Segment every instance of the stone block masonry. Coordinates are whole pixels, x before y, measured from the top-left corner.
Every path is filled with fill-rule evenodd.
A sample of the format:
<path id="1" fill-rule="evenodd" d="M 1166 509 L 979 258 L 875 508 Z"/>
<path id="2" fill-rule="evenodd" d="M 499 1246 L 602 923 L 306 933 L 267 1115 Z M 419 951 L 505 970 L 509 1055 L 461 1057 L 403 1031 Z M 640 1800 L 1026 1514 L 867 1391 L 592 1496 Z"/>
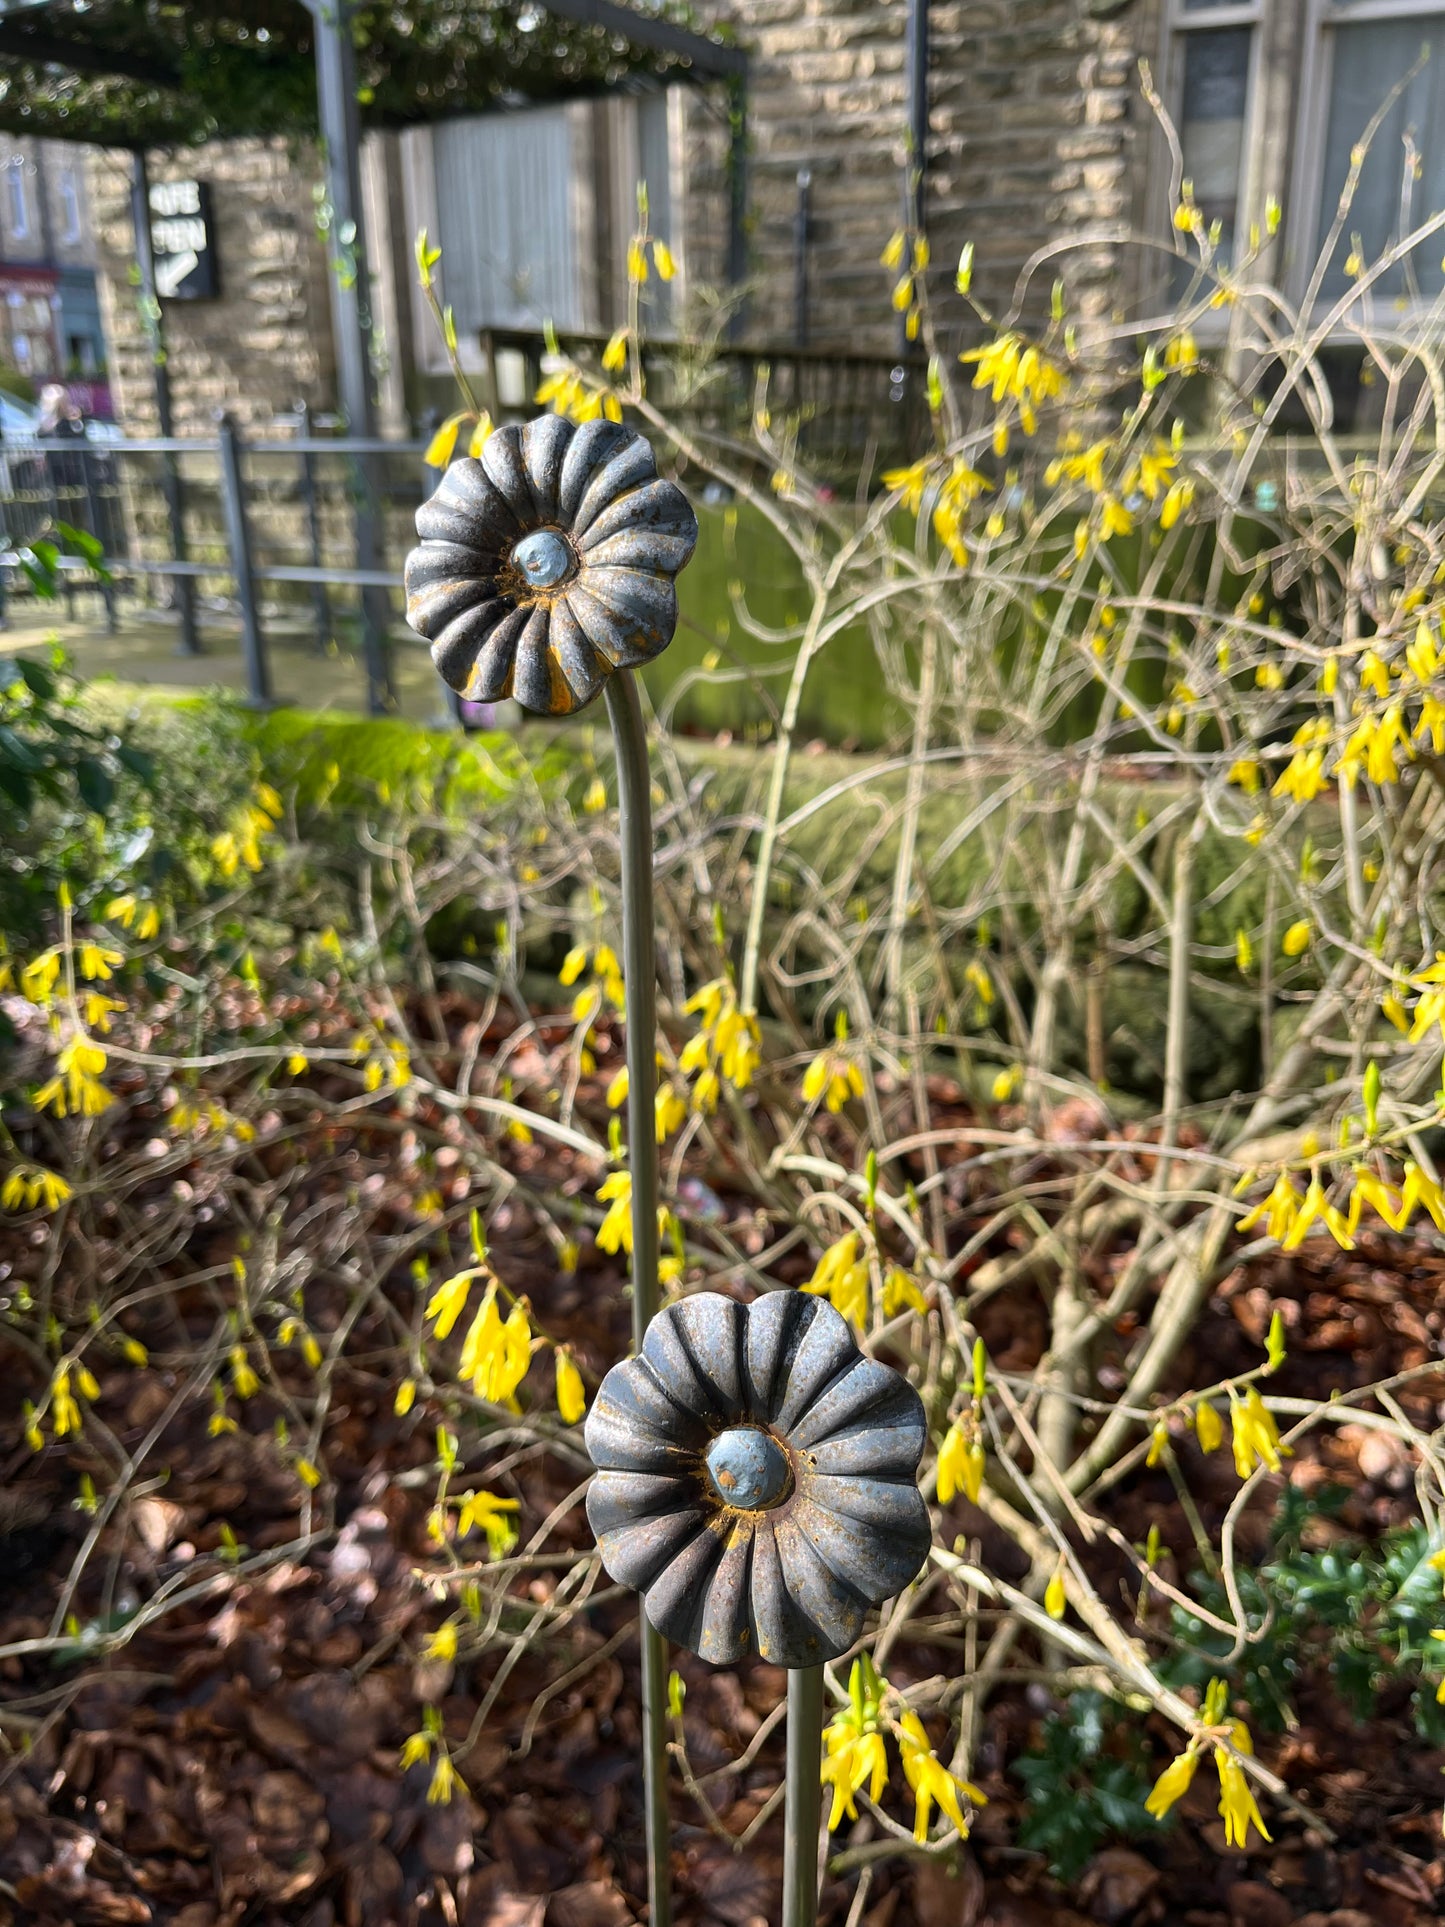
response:
<path id="1" fill-rule="evenodd" d="M 281 140 L 208 143 L 203 149 L 151 156 L 152 180 L 198 177 L 210 183 L 221 292 L 217 300 L 164 302 L 176 432 L 212 433 L 217 409 L 227 409 L 243 430 L 260 431 L 302 399 L 324 408 L 334 402 L 333 354 L 325 253 L 316 230 L 312 185 L 324 175 L 319 154 Z M 156 433 L 151 348 L 138 302 L 130 194 L 130 160 L 125 152 L 95 150 L 91 183 L 98 266 L 117 414 L 133 434 Z"/>
<path id="2" fill-rule="evenodd" d="M 976 249 L 975 293 L 996 314 L 1009 310 L 1020 273 L 1038 250 L 1066 237 L 1098 236 L 1098 244 L 1073 265 L 1072 306 L 1083 322 L 1107 318 L 1129 299 L 1132 268 L 1116 236 L 1136 216 L 1150 135 L 1138 90 L 1137 61 L 1157 48 L 1159 0 L 1104 10 L 1080 0 L 937 0 L 931 5 L 927 222 L 934 257 L 928 285 L 944 340 L 956 348 L 982 333 L 952 291 L 958 254 L 968 240 Z M 799 169 L 810 173 L 808 342 L 815 348 L 893 351 L 899 333 L 879 255 L 900 219 L 907 116 L 905 58 L 907 0 L 712 0 L 701 10 L 711 21 L 729 23 L 750 52 L 749 145 L 749 266 L 754 291 L 747 333 L 757 339 L 787 341 L 792 337 Z M 686 229 L 697 279 L 717 278 L 726 154 L 715 104 L 689 97 Z M 1043 319 L 1054 274 L 1047 266 L 1034 278 L 1023 306 L 1026 320 Z"/>

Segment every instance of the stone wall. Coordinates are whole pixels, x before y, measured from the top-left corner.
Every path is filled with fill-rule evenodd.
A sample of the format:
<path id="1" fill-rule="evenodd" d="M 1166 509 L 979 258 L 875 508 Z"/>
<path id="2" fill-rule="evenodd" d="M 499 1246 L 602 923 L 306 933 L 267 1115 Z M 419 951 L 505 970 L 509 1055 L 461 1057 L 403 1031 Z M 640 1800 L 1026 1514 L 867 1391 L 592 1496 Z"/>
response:
<path id="1" fill-rule="evenodd" d="M 995 313 L 1009 309 L 1020 271 L 1035 251 L 1062 237 L 1097 233 L 1098 243 L 1072 259 L 1072 305 L 1081 318 L 1106 317 L 1129 298 L 1131 269 L 1113 236 L 1139 212 L 1150 131 L 1138 86 L 1137 60 L 1155 53 L 1159 0 L 1134 0 L 1108 18 L 1084 0 L 935 0 L 930 9 L 930 126 L 926 221 L 934 252 L 929 288 L 947 339 L 976 338 L 979 331 L 951 291 L 959 251 L 970 239 L 976 246 L 975 293 Z M 901 217 L 907 110 L 905 64 L 906 0 L 710 0 L 709 17 L 731 24 L 752 55 L 749 112 L 749 257 L 754 289 L 747 332 L 756 338 L 788 341 L 793 334 L 798 173 L 810 173 L 808 336 L 813 347 L 894 350 L 899 333 L 879 255 Z M 725 135 L 715 101 L 689 101 L 688 236 L 696 278 L 718 278 L 725 227 Z M 1025 307 L 1034 317 L 1046 306 L 1054 270 L 1043 270 Z"/>
<path id="2" fill-rule="evenodd" d="M 243 428 L 263 428 L 303 398 L 315 408 L 334 405 L 334 361 L 324 253 L 315 228 L 311 186 L 322 174 L 316 154 L 276 140 L 212 143 L 195 152 L 151 157 L 152 180 L 195 177 L 210 182 L 221 294 L 217 300 L 164 302 L 176 433 L 211 432 L 217 410 L 228 409 Z M 92 166 L 91 207 L 117 417 L 135 435 L 157 432 L 151 352 L 137 301 L 128 154 L 98 149 Z"/>

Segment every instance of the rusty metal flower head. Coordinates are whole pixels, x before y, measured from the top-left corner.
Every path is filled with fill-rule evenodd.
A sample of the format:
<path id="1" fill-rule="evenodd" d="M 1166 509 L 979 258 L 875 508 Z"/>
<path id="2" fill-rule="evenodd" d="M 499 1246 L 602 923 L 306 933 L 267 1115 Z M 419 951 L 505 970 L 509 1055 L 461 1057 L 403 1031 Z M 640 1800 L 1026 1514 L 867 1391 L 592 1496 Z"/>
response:
<path id="1" fill-rule="evenodd" d="M 658 477 L 652 448 L 637 432 L 601 418 L 578 426 L 552 414 L 491 433 L 479 459 L 466 457 L 450 464 L 435 494 L 416 513 L 420 543 L 408 557 L 405 573 L 408 622 L 431 643 L 433 660 L 445 683 L 475 701 L 515 698 L 530 712 L 567 715 L 592 700 L 614 668 L 638 666 L 656 657 L 673 637 L 678 613 L 673 578 L 691 556 L 697 537 L 697 519 L 679 487 Z"/>
<path id="2" fill-rule="evenodd" d="M 817 1665 L 844 1653 L 858 1638 L 868 1608 L 898 1592 L 917 1574 L 927 1554 L 931 1526 L 915 1477 L 926 1437 L 919 1396 L 899 1373 L 862 1355 L 846 1321 L 826 1300 L 784 1289 L 743 1307 L 721 1294 L 699 1293 L 664 1309 L 650 1324 L 641 1354 L 609 1370 L 587 1420 L 585 1439 L 596 1470 L 587 1499 L 589 1519 L 609 1575 L 643 1593 L 648 1618 L 665 1637 L 720 1665 L 752 1653 L 789 1668 Z"/>

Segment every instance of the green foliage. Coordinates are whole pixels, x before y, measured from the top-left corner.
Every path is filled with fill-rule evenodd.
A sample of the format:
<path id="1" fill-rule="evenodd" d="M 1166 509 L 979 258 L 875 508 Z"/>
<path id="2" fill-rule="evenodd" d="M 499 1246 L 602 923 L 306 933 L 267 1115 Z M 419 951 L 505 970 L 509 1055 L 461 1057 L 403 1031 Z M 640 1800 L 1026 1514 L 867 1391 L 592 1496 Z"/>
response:
<path id="1" fill-rule="evenodd" d="M 0 64 L 0 124 L 12 132 L 113 144 L 196 142 L 217 136 L 313 135 L 316 124 L 316 78 L 310 21 L 305 8 L 268 9 L 265 40 L 254 34 L 254 12 L 232 0 L 159 7 L 144 0 L 92 0 L 86 12 L 85 59 L 72 68 L 56 58 L 54 32 L 37 31 L 33 54 L 24 46 L 28 24 L 21 15 Z M 372 124 L 396 126 L 415 122 L 421 100 L 436 114 L 478 110 L 507 98 L 555 99 L 612 86 L 638 75 L 662 76 L 683 66 L 680 56 L 628 43 L 609 28 L 473 0 L 413 0 L 407 7 L 356 7 L 353 17 L 361 108 Z M 669 3 L 660 11 L 681 22 L 687 11 Z M 120 72 L 105 72 L 107 54 L 117 61 Z"/>
<path id="2" fill-rule="evenodd" d="M 1171 1686 L 1202 1686 L 1211 1676 L 1225 1676 L 1263 1729 L 1280 1731 L 1295 1717 L 1298 1687 L 1306 1675 L 1324 1670 L 1358 1719 L 1373 1718 L 1380 1693 L 1404 1681 L 1416 1680 L 1413 1709 L 1418 1731 L 1433 1744 L 1445 1739 L 1445 1709 L 1436 1702 L 1434 1673 L 1445 1654 L 1431 1633 L 1445 1630 L 1445 1595 L 1426 1527 L 1419 1522 L 1372 1545 L 1343 1537 L 1321 1550 L 1306 1549 L 1303 1540 L 1322 1524 L 1329 1529 L 1346 1495 L 1338 1489 L 1313 1497 L 1286 1486 L 1271 1526 L 1271 1554 L 1257 1569 L 1240 1568 L 1235 1576 L 1251 1637 L 1231 1665 L 1233 1638 L 1176 1605 L 1170 1616 L 1178 1649 L 1159 1669 Z M 1228 1622 L 1233 1614 L 1225 1588 L 1217 1578 L 1196 1573 L 1191 1590 L 1205 1610 Z"/>
<path id="3" fill-rule="evenodd" d="M 1019 1828 L 1019 1845 L 1047 1854 L 1051 1871 L 1062 1880 L 1071 1882 L 1110 1834 L 1136 1839 L 1158 1833 L 1159 1824 L 1144 1808 L 1153 1777 L 1133 1723 L 1107 1698 L 1091 1688 L 1074 1693 L 1060 1712 L 1050 1714 L 1044 1721 L 1040 1744 L 1013 1764 L 1012 1770 L 1028 1789 L 1028 1810 Z"/>
<path id="4" fill-rule="evenodd" d="M 127 784 L 142 794 L 154 780 L 155 764 L 143 749 L 123 736 L 97 726 L 82 708 L 79 688 L 65 670 L 58 650 L 48 663 L 32 657 L 0 660 L 0 792 L 6 805 L 7 831 L 0 890 L 7 935 L 32 921 L 19 906 L 53 898 L 56 873 L 67 867 L 62 854 L 80 841 L 102 835 Z"/>
<path id="5" fill-rule="evenodd" d="M 257 780 L 260 758 L 246 740 L 247 713 L 225 701 L 117 714 L 92 700 L 56 648 L 47 661 L 30 655 L 0 662 L 0 795 L 6 807 L 7 834 L 0 862 L 0 933 L 12 950 L 32 942 L 48 924 L 63 880 L 80 912 L 94 911 L 103 899 L 124 889 L 158 902 L 196 894 L 213 868 L 208 846 Z"/>

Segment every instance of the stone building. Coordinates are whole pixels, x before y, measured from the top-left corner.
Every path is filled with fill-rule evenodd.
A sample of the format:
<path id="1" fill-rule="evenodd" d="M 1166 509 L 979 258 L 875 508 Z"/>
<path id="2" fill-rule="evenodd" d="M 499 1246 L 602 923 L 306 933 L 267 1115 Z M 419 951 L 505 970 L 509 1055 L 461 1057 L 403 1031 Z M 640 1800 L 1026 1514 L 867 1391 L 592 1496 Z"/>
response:
<path id="1" fill-rule="evenodd" d="M 1171 195 L 1181 173 L 1228 243 L 1277 198 L 1286 214 L 1268 264 L 1292 293 L 1302 292 L 1360 130 L 1433 30 L 1444 45 L 1445 7 L 1430 0 L 931 0 L 922 193 L 937 314 L 955 346 L 981 331 L 951 290 L 959 249 L 975 245 L 974 293 L 994 313 L 1042 313 L 1065 240 L 1071 309 L 1085 324 L 1147 311 L 1170 292 Z M 610 330 L 626 312 L 622 263 L 637 179 L 648 180 L 653 230 L 669 238 L 680 269 L 670 288 L 649 285 L 653 323 L 666 329 L 726 276 L 730 97 L 720 87 L 677 87 L 443 123 L 367 141 L 365 178 L 384 422 L 399 433 L 439 387 L 445 363 L 414 289 L 410 238 L 423 222 L 444 249 L 444 288 L 456 311 L 464 357 L 478 363 L 486 329 Z M 699 0 L 700 19 L 729 26 L 748 51 L 745 340 L 897 358 L 900 327 L 878 257 L 900 219 L 909 142 L 909 17 L 925 0 Z M 325 250 L 314 220 L 318 157 L 281 142 L 214 144 L 173 164 L 212 182 L 221 278 L 217 301 L 167 306 L 178 425 L 206 420 L 219 404 L 257 422 L 304 399 L 324 408 L 333 398 Z M 1368 250 L 1383 243 L 1399 219 L 1401 141 L 1413 140 L 1418 166 L 1407 187 L 1416 214 L 1445 204 L 1445 61 L 1417 73 L 1396 101 L 1365 171 L 1353 219 Z M 127 276 L 134 253 L 121 157 L 100 156 L 93 177 L 100 257 L 117 387 L 127 421 L 146 425 L 147 351 Z M 1401 300 L 1431 295 L 1441 285 L 1440 251 L 1399 279 Z M 1145 95 L 1144 70 L 1178 130 L 1178 161 Z M 1326 273 L 1326 294 L 1343 274 L 1343 251 Z"/>
<path id="2" fill-rule="evenodd" d="M 65 384 L 88 413 L 104 416 L 110 413 L 105 347 L 96 284 L 93 233 L 83 152 L 56 140 L 11 139 L 0 142 L 0 363 L 34 390 L 54 381 Z"/>

